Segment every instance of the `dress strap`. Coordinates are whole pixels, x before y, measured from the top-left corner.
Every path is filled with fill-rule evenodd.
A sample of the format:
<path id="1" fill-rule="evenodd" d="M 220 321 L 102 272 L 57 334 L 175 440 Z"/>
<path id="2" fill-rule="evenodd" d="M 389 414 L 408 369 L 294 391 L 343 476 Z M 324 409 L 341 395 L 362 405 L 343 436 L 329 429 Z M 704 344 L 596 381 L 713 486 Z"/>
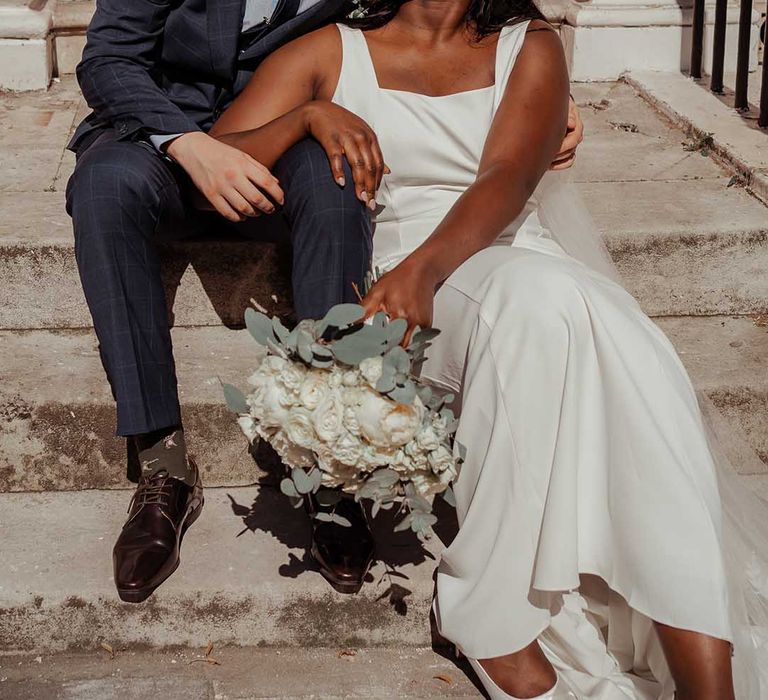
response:
<path id="1" fill-rule="evenodd" d="M 505 26 L 500 32 L 496 52 L 495 77 L 494 112 L 498 107 L 505 93 L 509 78 L 526 36 L 530 20 L 526 20 L 517 24 Z"/>
<path id="2" fill-rule="evenodd" d="M 376 75 L 366 41 L 361 31 L 343 24 L 337 24 L 342 44 L 342 64 L 337 91 L 372 92 L 377 86 Z"/>

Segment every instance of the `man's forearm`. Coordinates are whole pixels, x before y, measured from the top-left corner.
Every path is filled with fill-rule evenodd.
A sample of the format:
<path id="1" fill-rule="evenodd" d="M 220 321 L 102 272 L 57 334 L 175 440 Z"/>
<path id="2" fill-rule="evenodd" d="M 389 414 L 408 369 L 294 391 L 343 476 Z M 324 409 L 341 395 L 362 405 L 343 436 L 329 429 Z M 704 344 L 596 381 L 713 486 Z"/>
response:
<path id="1" fill-rule="evenodd" d="M 283 154 L 309 134 L 307 115 L 311 103 L 299 107 L 276 119 L 260 127 L 246 131 L 227 134 L 218 134 L 215 125 L 209 134 L 217 139 L 242 151 L 253 157 L 270 170 Z"/>

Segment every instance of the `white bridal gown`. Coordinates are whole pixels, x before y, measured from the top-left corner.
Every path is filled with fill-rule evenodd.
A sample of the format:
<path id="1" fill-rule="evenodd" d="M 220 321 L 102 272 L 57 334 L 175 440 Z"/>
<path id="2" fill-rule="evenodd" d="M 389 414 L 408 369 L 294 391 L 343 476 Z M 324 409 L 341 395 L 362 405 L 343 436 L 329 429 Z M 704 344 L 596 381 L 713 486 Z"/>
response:
<path id="1" fill-rule="evenodd" d="M 515 652 L 537 639 L 579 699 L 673 698 L 673 685 L 651 620 L 733 641 L 740 698 L 768 698 L 768 688 L 760 691 L 755 667 L 756 638 L 746 614 L 762 623 L 765 602 L 753 588 L 764 583 L 764 560 L 726 515 L 721 492 L 720 479 L 694 391 L 670 342 L 615 280 L 568 254 L 541 221 L 537 196 L 494 245 L 469 258 L 440 288 L 435 297 L 435 326 L 442 329 L 423 371 L 425 379 L 455 391 L 460 398 L 459 440 L 467 449 L 467 459 L 455 486 L 461 530 L 443 556 L 438 570 L 436 612 L 441 633 L 469 657 L 484 658 Z M 501 32 L 497 50 L 495 86 L 439 97 L 380 88 L 363 33 L 340 25 L 344 62 L 333 100 L 364 118 L 376 132 L 392 174 L 386 177 L 378 196 L 374 249 L 375 265 L 390 269 L 424 241 L 475 178 L 484 142 L 528 26 L 524 22 Z M 768 526 L 768 509 L 741 493 L 738 509 L 752 507 Z M 560 211 L 566 224 L 577 212 Z M 748 556 L 752 585 L 745 583 Z"/>

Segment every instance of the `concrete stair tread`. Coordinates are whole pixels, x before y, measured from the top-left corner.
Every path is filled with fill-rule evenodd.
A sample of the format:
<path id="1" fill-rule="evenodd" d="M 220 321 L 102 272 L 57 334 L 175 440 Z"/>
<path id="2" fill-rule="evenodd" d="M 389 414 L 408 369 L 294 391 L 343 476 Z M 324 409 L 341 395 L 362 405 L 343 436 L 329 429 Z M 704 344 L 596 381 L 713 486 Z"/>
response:
<path id="1" fill-rule="evenodd" d="M 106 651 L 14 656 L 0 659 L 0 682 L 4 700 L 143 700 L 255 700 L 259 698 L 290 700 L 365 698 L 371 700 L 450 698 L 465 700 L 483 697 L 470 679 L 474 677 L 464 659 L 458 659 L 448 650 L 437 651 L 427 648 L 316 648 L 310 649 L 215 646 L 210 655 L 218 664 L 204 663 L 206 648 L 136 650 L 132 648 L 118 650 L 112 660 Z"/>
<path id="2" fill-rule="evenodd" d="M 95 337 L 86 331 L 0 331 L 0 414 L 5 419 L 0 427 L 0 491 L 46 490 L 127 487 L 123 474 L 125 460 L 123 443 L 114 437 L 114 406 L 99 358 Z M 246 332 L 210 327 L 173 329 L 173 333 L 182 407 L 190 445 L 197 457 L 207 483 L 214 485 L 252 484 L 262 476 L 231 414 L 224 405 L 219 379 L 245 388 L 260 348 Z M 768 438 L 763 427 L 768 423 L 768 328 L 751 318 L 711 317 L 657 319 L 676 346 L 697 387 L 706 391 L 734 427 L 736 440 L 744 439 L 768 464 Z"/>
<path id="3" fill-rule="evenodd" d="M 179 570 L 143 605 L 120 603 L 112 582 L 111 549 L 123 523 L 129 498 L 127 493 L 101 491 L 27 494 L 0 494 L 0 522 L 4 555 L 9 564 L 0 575 L 0 650 L 34 650 L 42 646 L 55 651 L 71 646 L 96 647 L 101 639 L 130 644 L 205 646 L 208 641 L 293 646 L 376 645 L 397 639 L 404 645 L 428 645 L 431 639 L 428 620 L 434 563 L 408 534 L 379 537 L 379 557 L 400 572 L 389 578 L 380 562 L 360 594 L 353 596 L 335 593 L 305 557 L 309 531 L 307 515 L 293 508 L 274 487 L 207 489 L 203 515 L 186 536 Z M 44 534 L 55 541 L 30 546 L 31 533 Z M 439 553 L 440 543 L 436 539 L 429 547 Z M 55 629 L 66 619 L 66 630 Z"/>
<path id="4" fill-rule="evenodd" d="M 768 235 L 768 219 L 765 206 L 740 187 L 727 187 L 730 177 L 721 175 L 699 180 L 681 187 L 679 182 L 666 180 L 622 181 L 580 181 L 576 184 L 598 226 L 608 240 L 653 236 L 674 236 L 685 235 L 698 237 L 762 233 Z M 0 248 L 12 245 L 53 245 L 73 248 L 71 221 L 64 209 L 64 193 L 60 191 L 29 193 L 21 203 L 17 192 L 0 192 L 0 207 L 6 214 L 0 222 Z M 41 213 L 39 217 L 29 217 L 30 210 Z"/>

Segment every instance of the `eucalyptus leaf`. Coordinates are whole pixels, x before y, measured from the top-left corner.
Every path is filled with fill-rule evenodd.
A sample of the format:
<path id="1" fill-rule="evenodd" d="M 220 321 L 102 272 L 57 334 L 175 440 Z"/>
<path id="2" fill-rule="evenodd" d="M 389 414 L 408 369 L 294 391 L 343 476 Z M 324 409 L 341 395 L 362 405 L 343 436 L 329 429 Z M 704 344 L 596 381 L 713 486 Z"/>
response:
<path id="1" fill-rule="evenodd" d="M 272 319 L 272 325 L 274 334 L 277 339 L 281 345 L 285 343 L 289 335 L 289 331 L 282 323 L 279 318 L 275 316 Z"/>
<path id="2" fill-rule="evenodd" d="M 338 490 L 322 489 L 316 493 L 316 498 L 319 504 L 326 507 L 330 507 L 335 505 L 342 499 L 342 495 Z"/>
<path id="3" fill-rule="evenodd" d="M 394 532 L 399 532 L 404 531 L 411 528 L 412 518 L 412 514 L 407 514 L 394 528 Z"/>
<path id="4" fill-rule="evenodd" d="M 282 493 L 289 497 L 294 498 L 300 498 L 298 491 L 297 491 L 293 481 L 289 478 L 283 478 L 280 483 L 280 489 Z"/>
<path id="5" fill-rule="evenodd" d="M 371 476 L 368 481 L 373 482 L 380 486 L 390 487 L 400 481 L 400 475 L 392 469 L 385 468 L 376 470 Z"/>
<path id="6" fill-rule="evenodd" d="M 366 313 L 363 307 L 358 304 L 339 304 L 332 307 L 326 314 L 322 320 L 323 328 L 323 333 L 328 327 L 343 328 L 361 322 Z"/>
<path id="7" fill-rule="evenodd" d="M 245 395 L 236 387 L 227 383 L 222 383 L 223 392 L 227 405 L 232 412 L 239 414 L 245 414 L 249 413 L 250 409 L 247 403 Z"/>
<path id="8" fill-rule="evenodd" d="M 260 344 L 266 346 L 268 340 L 272 339 L 273 335 L 273 328 L 272 321 L 266 315 L 256 311 L 252 308 L 247 308 L 244 315 L 246 327 L 252 337 Z"/>
<path id="9" fill-rule="evenodd" d="M 408 328 L 408 324 L 406 320 L 401 318 L 397 318 L 390 322 L 387 327 L 387 346 L 391 348 L 399 346 L 403 339 Z"/>
<path id="10" fill-rule="evenodd" d="M 413 334 L 412 338 L 412 342 L 417 343 L 428 343 L 435 339 L 441 332 L 439 329 L 433 328 L 423 328 L 425 329 L 420 329 Z"/>
<path id="11" fill-rule="evenodd" d="M 387 394 L 390 398 L 398 403 L 407 404 L 412 404 L 416 395 L 416 388 L 413 382 L 409 381 L 403 386 L 397 386 Z"/>
<path id="12" fill-rule="evenodd" d="M 314 514 L 314 518 L 319 521 L 324 522 L 333 522 L 332 514 L 324 512 L 319 512 Z"/>
<path id="13" fill-rule="evenodd" d="M 351 527 L 351 522 L 346 518 L 333 512 L 332 517 L 332 522 L 344 527 Z"/>
<path id="14" fill-rule="evenodd" d="M 455 508 L 456 506 L 456 499 L 454 490 L 450 486 L 444 491 L 442 493 L 442 497 L 447 504 Z"/>
<path id="15" fill-rule="evenodd" d="M 416 532 L 423 532 L 429 530 L 438 520 L 436 516 L 431 513 L 417 512 L 410 513 L 411 521 L 411 528 Z"/>
<path id="16" fill-rule="evenodd" d="M 354 332 L 346 335 L 329 345 L 334 355 L 339 362 L 352 366 L 357 366 L 365 359 L 380 356 L 385 349 L 386 335 L 382 330 L 368 326 L 364 326 Z"/>
<path id="17" fill-rule="evenodd" d="M 291 478 L 298 493 L 303 495 L 313 492 L 314 488 L 314 480 L 304 469 L 298 468 L 294 468 L 291 472 Z"/>
<path id="18" fill-rule="evenodd" d="M 300 331 L 298 335 L 297 344 L 297 349 L 299 357 L 306 363 L 311 364 L 313 357 L 312 347 L 314 340 L 306 331 Z"/>

